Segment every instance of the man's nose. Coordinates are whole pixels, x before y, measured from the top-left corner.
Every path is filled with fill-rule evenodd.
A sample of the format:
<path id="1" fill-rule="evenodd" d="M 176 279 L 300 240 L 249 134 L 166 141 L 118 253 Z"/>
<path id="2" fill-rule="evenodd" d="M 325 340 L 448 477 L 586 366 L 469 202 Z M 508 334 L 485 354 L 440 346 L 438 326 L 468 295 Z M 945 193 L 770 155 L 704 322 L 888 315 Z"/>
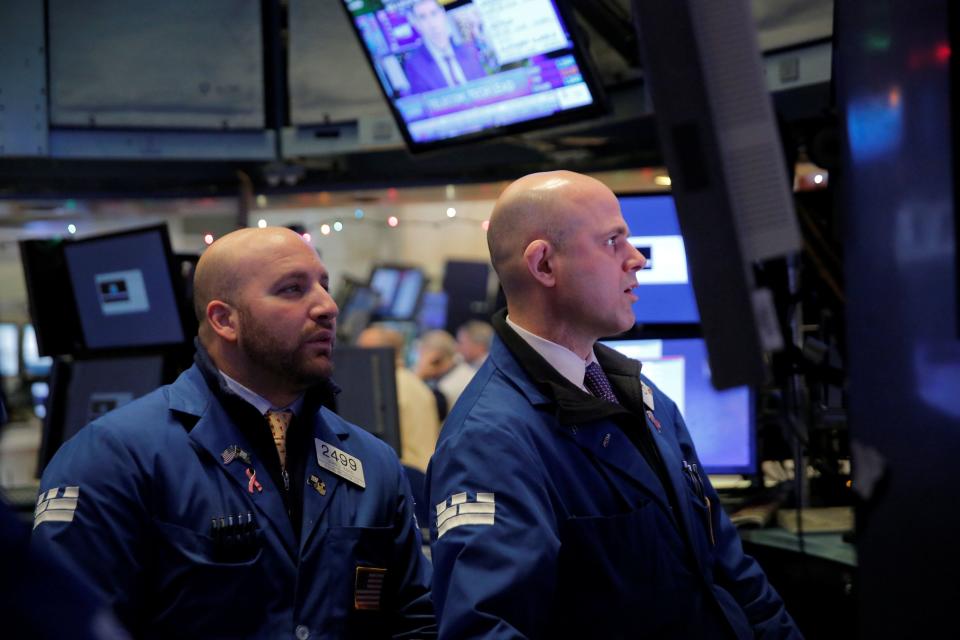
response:
<path id="1" fill-rule="evenodd" d="M 337 317 L 339 313 L 338 306 L 328 291 L 318 283 L 310 311 L 311 315 L 314 319 L 333 319 Z"/>
<path id="2" fill-rule="evenodd" d="M 643 253 L 631 244 L 632 255 L 628 259 L 626 265 L 626 270 L 635 272 L 643 269 L 646 264 L 647 260 Z"/>

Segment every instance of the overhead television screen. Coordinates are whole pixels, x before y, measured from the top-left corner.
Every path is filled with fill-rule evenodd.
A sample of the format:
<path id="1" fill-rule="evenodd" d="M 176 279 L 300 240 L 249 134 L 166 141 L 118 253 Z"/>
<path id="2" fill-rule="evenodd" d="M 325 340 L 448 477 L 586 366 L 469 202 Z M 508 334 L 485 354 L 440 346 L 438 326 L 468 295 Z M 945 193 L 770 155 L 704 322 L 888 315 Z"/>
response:
<path id="1" fill-rule="evenodd" d="M 600 112 L 602 96 L 571 30 L 571 22 L 556 0 L 343 0 L 353 25 L 410 149 L 414 151 L 548 124 L 557 121 Z"/>
<path id="2" fill-rule="evenodd" d="M 655 385 L 675 402 L 690 432 L 705 470 L 712 474 L 755 474 L 757 470 L 755 447 L 755 416 L 752 391 L 746 386 L 719 391 L 712 386 L 705 342 L 702 338 L 683 339 L 611 340 L 603 343 L 624 355 L 642 361 L 642 371 Z"/>
<path id="3" fill-rule="evenodd" d="M 618 195 L 622 213 L 630 231 L 629 241 L 647 258 L 645 268 L 636 273 L 640 286 L 637 292 L 639 300 L 633 305 L 636 321 L 642 324 L 668 324 L 699 323 L 699 314 L 688 270 L 684 240 L 681 233 L 673 198 L 671 194 Z"/>

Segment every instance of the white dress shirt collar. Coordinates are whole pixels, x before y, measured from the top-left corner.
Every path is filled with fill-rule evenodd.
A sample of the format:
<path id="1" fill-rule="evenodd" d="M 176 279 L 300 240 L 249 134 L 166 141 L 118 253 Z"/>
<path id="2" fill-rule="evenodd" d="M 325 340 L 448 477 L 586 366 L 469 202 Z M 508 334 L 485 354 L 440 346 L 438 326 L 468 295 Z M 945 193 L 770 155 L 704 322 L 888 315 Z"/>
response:
<path id="1" fill-rule="evenodd" d="M 592 348 L 587 359 L 585 360 L 567 348 L 539 336 L 518 325 L 507 316 L 506 321 L 508 325 L 512 329 L 567 380 L 585 392 L 589 393 L 584 385 L 585 369 L 588 364 L 596 361 Z"/>
<path id="2" fill-rule="evenodd" d="M 291 410 L 295 415 L 298 414 L 302 406 L 304 398 L 303 394 L 300 394 L 297 399 L 285 407 L 274 407 L 271 402 L 232 378 L 222 371 L 218 370 L 225 382 L 228 388 L 241 398 L 255 407 L 260 414 L 265 415 L 268 411 Z"/>

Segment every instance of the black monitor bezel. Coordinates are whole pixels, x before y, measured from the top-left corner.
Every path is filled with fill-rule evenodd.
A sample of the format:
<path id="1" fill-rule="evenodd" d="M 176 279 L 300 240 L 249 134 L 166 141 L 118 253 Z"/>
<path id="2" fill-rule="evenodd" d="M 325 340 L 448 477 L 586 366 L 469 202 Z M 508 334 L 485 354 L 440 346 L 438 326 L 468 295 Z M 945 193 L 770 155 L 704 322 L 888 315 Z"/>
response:
<path id="1" fill-rule="evenodd" d="M 449 148 L 547 128 L 600 116 L 609 111 L 609 103 L 591 59 L 582 43 L 585 38 L 565 0 L 553 0 L 561 19 L 564 23 L 573 45 L 572 50 L 584 80 L 594 99 L 593 103 L 534 119 L 503 126 L 487 128 L 481 131 L 429 142 L 415 142 L 412 138 L 407 125 L 376 73 L 375 63 L 354 20 L 345 0 L 337 0 L 346 14 L 350 27 L 371 71 L 376 79 L 376 83 L 410 152 L 415 154 Z M 315 125 L 329 125 L 324 122 L 319 122 Z M 288 114 L 288 120 L 292 120 L 292 114 Z"/>
<path id="2" fill-rule="evenodd" d="M 58 236 L 47 238 L 29 238 L 20 240 L 18 245 L 24 276 L 30 322 L 34 327 L 39 356 L 53 356 L 76 352 L 83 349 L 83 338 L 72 285 L 67 271 L 63 247 L 67 240 Z M 48 247 L 49 251 L 41 253 L 42 247 Z M 55 327 L 45 326 L 55 322 Z"/>
<path id="3" fill-rule="evenodd" d="M 383 434 L 375 429 L 375 425 L 352 422 L 350 415 L 342 416 L 344 398 L 359 391 L 355 386 L 344 387 L 334 400 L 332 410 L 346 420 L 373 435 L 390 446 L 396 453 L 399 458 L 402 454 L 402 440 L 396 372 L 396 351 L 391 347 L 372 347 L 342 346 L 335 349 L 333 355 L 334 371 L 332 379 L 337 383 L 337 366 L 343 367 L 344 359 L 351 359 L 355 361 L 364 360 L 366 366 L 376 373 L 370 381 L 372 393 L 360 395 L 369 400 L 366 406 L 371 407 L 385 423 Z M 383 394 L 381 399 L 386 405 L 377 405 L 377 393 Z M 383 378 L 379 386 L 372 385 L 378 376 Z"/>

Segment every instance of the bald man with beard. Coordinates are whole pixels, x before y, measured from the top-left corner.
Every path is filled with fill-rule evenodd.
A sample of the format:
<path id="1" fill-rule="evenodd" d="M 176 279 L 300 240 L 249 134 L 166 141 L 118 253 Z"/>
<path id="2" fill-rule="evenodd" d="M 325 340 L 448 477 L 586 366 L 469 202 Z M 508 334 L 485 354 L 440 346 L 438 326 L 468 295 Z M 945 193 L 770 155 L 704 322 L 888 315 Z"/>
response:
<path id="1" fill-rule="evenodd" d="M 427 474 L 428 495 L 436 516 L 432 525 L 433 591 L 441 638 L 796 638 L 801 635 L 758 564 L 746 554 L 699 461 L 693 442 L 676 405 L 640 373 L 641 364 L 597 343 L 599 338 L 620 333 L 633 326 L 638 271 L 646 260 L 629 241 L 629 232 L 614 194 L 598 180 L 565 170 L 527 175 L 508 186 L 495 204 L 487 234 L 491 260 L 504 288 L 508 308 L 493 317 L 495 332 L 489 355 L 446 420 Z"/>
<path id="2" fill-rule="evenodd" d="M 38 507 L 32 543 L 58 555 L 95 586 L 138 637 L 422 638 L 435 636 L 428 563 L 423 556 L 409 488 L 398 459 L 387 445 L 327 409 L 337 390 L 331 379 L 337 307 L 328 291 L 328 273 L 313 248 L 294 232 L 283 228 L 241 229 L 219 239 L 202 255 L 195 272 L 195 310 L 200 323 L 194 365 L 177 380 L 94 421 L 63 446 L 42 475 L 41 496 L 58 515 L 52 518 Z"/>

